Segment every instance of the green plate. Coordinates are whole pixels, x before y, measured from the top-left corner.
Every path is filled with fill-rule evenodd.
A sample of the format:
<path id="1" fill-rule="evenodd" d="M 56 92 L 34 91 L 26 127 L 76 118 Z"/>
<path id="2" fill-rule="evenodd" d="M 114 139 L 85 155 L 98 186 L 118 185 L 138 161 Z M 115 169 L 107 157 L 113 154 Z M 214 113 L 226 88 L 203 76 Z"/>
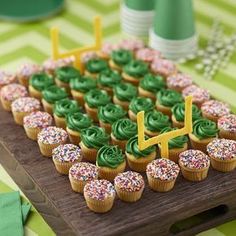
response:
<path id="1" fill-rule="evenodd" d="M 35 21 L 43 19 L 53 15 L 61 11 L 63 8 L 65 4 L 64 0 L 0 0 L 0 20 L 5 20 L 19 22 L 24 22 Z"/>

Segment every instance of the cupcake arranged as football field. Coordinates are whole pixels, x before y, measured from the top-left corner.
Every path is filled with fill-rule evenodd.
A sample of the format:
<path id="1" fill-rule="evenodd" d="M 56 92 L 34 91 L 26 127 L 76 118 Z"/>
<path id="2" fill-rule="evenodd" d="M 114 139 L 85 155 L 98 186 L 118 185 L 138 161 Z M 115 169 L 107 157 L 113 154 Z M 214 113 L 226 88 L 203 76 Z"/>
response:
<path id="1" fill-rule="evenodd" d="M 16 75 L 10 73 L 6 71 L 0 70 L 0 90 L 3 86 L 14 83 L 16 82 Z"/>
<path id="2" fill-rule="evenodd" d="M 222 138 L 230 139 L 232 140 L 236 140 L 236 115 L 234 114 L 231 114 L 224 116 L 218 119 L 219 136 Z"/>
<path id="3" fill-rule="evenodd" d="M 158 58 L 161 58 L 161 53 L 159 51 L 149 48 L 141 48 L 137 50 L 135 54 L 135 58 L 138 60 L 141 60 L 147 63 L 151 63 L 154 60 Z"/>
<path id="4" fill-rule="evenodd" d="M 101 59 L 97 58 L 96 58 L 89 60 L 85 65 L 85 75 L 93 78 L 96 79 L 99 73 L 104 70 L 107 69 L 108 69 L 108 64 L 106 60 Z"/>
<path id="5" fill-rule="evenodd" d="M 167 87 L 170 89 L 174 90 L 178 92 L 182 92 L 183 89 L 191 85 L 192 85 L 192 78 L 189 76 L 185 74 L 179 73 L 171 75 L 168 77 L 167 78 Z"/>
<path id="6" fill-rule="evenodd" d="M 177 68 L 175 64 L 169 60 L 157 58 L 156 58 L 152 61 L 151 66 L 151 71 L 155 74 L 163 76 L 164 78 L 168 78 L 167 77 L 177 73 Z"/>

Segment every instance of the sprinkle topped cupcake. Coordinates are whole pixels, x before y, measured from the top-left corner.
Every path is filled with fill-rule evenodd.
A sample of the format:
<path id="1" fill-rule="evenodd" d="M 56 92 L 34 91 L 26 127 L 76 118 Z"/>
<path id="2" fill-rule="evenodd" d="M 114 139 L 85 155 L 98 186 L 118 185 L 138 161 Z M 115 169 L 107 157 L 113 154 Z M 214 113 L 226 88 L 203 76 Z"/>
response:
<path id="1" fill-rule="evenodd" d="M 108 65 L 106 61 L 102 59 L 94 58 L 96 59 L 92 59 L 87 62 L 85 66 L 85 75 L 90 76 L 94 78 L 97 78 L 98 73 L 99 73 L 104 70 L 108 68 Z"/>
<path id="2" fill-rule="evenodd" d="M 120 71 L 124 65 L 125 65 L 132 59 L 132 55 L 131 51 L 123 49 L 118 49 L 113 51 L 112 50 L 111 57 L 111 61 L 110 59 L 109 64 L 111 67 L 112 68 Z"/>
<path id="3" fill-rule="evenodd" d="M 107 60 L 109 59 L 112 52 L 113 51 L 117 49 L 118 49 L 118 45 L 105 42 L 102 46 L 100 51 L 97 52 L 98 57 L 99 57 L 103 59 Z"/>
<path id="4" fill-rule="evenodd" d="M 4 86 L 12 83 L 16 81 L 16 76 L 5 71 L 2 71 L 1 69 L 0 74 L 0 89 Z"/>
<path id="5" fill-rule="evenodd" d="M 161 53 L 159 51 L 149 48 L 142 48 L 138 50 L 137 49 L 136 55 L 136 59 L 141 60 L 145 62 L 150 63 L 155 59 L 157 58 L 161 58 Z"/>
<path id="6" fill-rule="evenodd" d="M 81 58 L 82 63 L 85 64 L 90 60 L 93 59 L 97 59 L 98 57 L 97 53 L 94 51 L 90 51 L 82 53 Z"/>
<path id="7" fill-rule="evenodd" d="M 218 118 L 219 118 L 223 116 L 228 115 L 230 112 L 230 108 L 228 104 L 215 100 L 211 100 L 204 102 L 201 107 L 202 112 L 204 117 L 206 118 L 214 121 L 217 122 Z"/>
<path id="8" fill-rule="evenodd" d="M 179 73 L 172 75 L 168 77 L 167 78 L 167 84 L 168 88 L 175 90 L 179 92 L 181 92 L 184 88 L 189 86 L 192 85 L 192 81 L 191 77 L 185 74 Z"/>
<path id="9" fill-rule="evenodd" d="M 197 105 L 200 108 L 202 104 L 210 99 L 210 95 L 208 91 L 205 89 L 197 87 L 199 86 L 193 85 L 191 85 L 182 90 L 182 94 L 184 98 L 190 95 L 194 96 L 193 97 L 193 103 Z"/>
<path id="10" fill-rule="evenodd" d="M 220 137 L 229 139 L 236 140 L 236 115 L 234 114 L 230 114 L 225 116 L 224 116 L 218 119 L 218 127 L 220 131 L 219 132 Z"/>
<path id="11" fill-rule="evenodd" d="M 156 74 L 158 74 L 166 78 L 171 75 L 177 73 L 177 69 L 175 65 L 175 64 L 168 60 L 164 59 L 158 59 L 158 58 L 154 60 L 153 61 L 151 65 L 151 70 Z"/>
<path id="12" fill-rule="evenodd" d="M 130 39 L 123 39 L 118 45 L 120 48 L 128 50 L 133 51 L 140 49 L 144 47 L 144 44 L 142 40 L 136 39 L 132 39 L 128 38 Z"/>

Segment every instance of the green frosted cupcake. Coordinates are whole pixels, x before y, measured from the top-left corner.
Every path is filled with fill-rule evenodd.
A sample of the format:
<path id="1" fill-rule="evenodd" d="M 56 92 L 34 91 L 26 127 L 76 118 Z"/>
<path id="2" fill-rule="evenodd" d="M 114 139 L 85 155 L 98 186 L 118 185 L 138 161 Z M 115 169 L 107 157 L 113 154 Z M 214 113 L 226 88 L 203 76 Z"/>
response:
<path id="1" fill-rule="evenodd" d="M 71 100 L 67 98 L 60 100 L 55 102 L 53 110 L 53 113 L 55 121 L 56 126 L 60 127 L 65 129 L 66 127 L 66 117 L 68 114 L 72 114 L 81 110 L 81 109 L 78 104 L 75 100 Z"/>
<path id="2" fill-rule="evenodd" d="M 111 181 L 113 181 L 116 176 L 120 173 L 124 172 L 126 166 L 126 162 L 124 156 L 121 149 L 117 146 L 104 146 L 99 149 L 99 150 L 97 154 L 96 161 L 96 165 L 98 168 L 99 178 L 104 179 Z"/>
<path id="3" fill-rule="evenodd" d="M 66 130 L 69 136 L 71 142 L 78 145 L 80 141 L 80 134 L 83 129 L 85 129 L 89 128 L 92 124 L 92 119 L 86 114 L 84 114 L 80 112 L 74 112 L 76 113 L 69 114 L 67 115 L 66 120 Z"/>
<path id="4" fill-rule="evenodd" d="M 138 96 L 138 92 L 137 88 L 133 85 L 129 83 L 121 83 L 114 86 L 113 91 L 113 102 L 116 104 L 120 105 L 126 110 L 128 110 L 129 105 L 132 99 Z"/>
<path id="5" fill-rule="evenodd" d="M 158 75 L 154 75 L 149 73 L 150 74 L 146 74 L 143 79 L 141 79 L 138 90 L 139 90 L 139 95 L 144 97 L 148 97 L 152 99 L 152 100 L 156 100 L 156 93 L 162 89 L 166 87 L 166 85 L 165 81 L 163 77 Z"/>
<path id="6" fill-rule="evenodd" d="M 111 131 L 111 125 L 116 121 L 125 117 L 127 113 L 126 112 L 120 105 L 109 103 L 109 104 L 99 107 L 98 112 L 99 123 L 101 127 L 103 127 L 109 134 Z"/>
<path id="7" fill-rule="evenodd" d="M 124 119 L 120 119 L 115 122 L 112 124 L 112 128 L 111 137 L 113 145 L 118 145 L 124 152 L 125 150 L 126 144 L 129 139 L 137 135 L 137 124 L 129 119 L 125 118 Z"/>
<path id="8" fill-rule="evenodd" d="M 168 116 L 158 111 L 154 110 L 146 113 L 145 114 L 144 122 L 145 126 L 145 133 L 150 136 L 153 137 L 153 136 L 157 136 L 164 128 L 172 126 Z"/>
<path id="9" fill-rule="evenodd" d="M 121 78 L 122 79 L 119 73 L 116 71 L 109 69 L 107 69 L 99 73 L 98 78 L 98 86 L 103 89 L 107 91 L 109 95 L 113 96 L 113 87 L 121 82 Z"/>
<path id="10" fill-rule="evenodd" d="M 140 81 L 144 76 L 144 75 L 148 73 L 148 66 L 145 62 L 137 60 L 133 60 L 128 63 L 128 64 L 124 66 L 122 76 L 126 81 L 132 83 L 133 85 L 138 86 Z"/>
<path id="11" fill-rule="evenodd" d="M 136 97 L 138 98 L 133 98 L 130 104 L 129 105 L 129 109 L 128 113 L 131 120 L 136 121 L 137 117 L 136 116 L 138 112 L 142 111 L 146 112 L 150 111 L 154 109 L 154 105 L 153 101 L 149 98 L 141 97 Z"/>
<path id="12" fill-rule="evenodd" d="M 81 77 L 73 78 L 70 81 L 70 83 L 71 93 L 73 97 L 79 104 L 84 105 L 84 95 L 91 90 L 96 88 L 97 84 L 96 80 L 93 79 L 93 78 L 86 76 L 79 76 Z"/>
<path id="13" fill-rule="evenodd" d="M 32 75 L 29 81 L 29 90 L 30 96 L 34 97 L 38 99 L 42 99 L 42 91 L 47 88 L 53 85 L 54 85 L 54 81 L 52 77 L 45 73 L 40 73 Z"/>
<path id="14" fill-rule="evenodd" d="M 157 110 L 158 110 L 167 115 L 171 117 L 172 114 L 171 109 L 176 103 L 179 103 L 183 101 L 183 98 L 181 94 L 173 90 L 167 89 L 162 89 L 157 93 L 157 97 L 156 104 Z"/>
<path id="15" fill-rule="evenodd" d="M 105 145 L 108 145 L 109 141 L 109 136 L 105 131 L 103 128 L 96 126 L 92 126 L 90 127 L 82 130 L 81 135 L 81 140 L 80 145 L 84 158 L 85 158 L 89 161 L 94 162 L 96 162 L 96 158 L 98 150 Z"/>
<path id="16" fill-rule="evenodd" d="M 106 69 L 108 69 L 108 64 L 106 60 L 101 59 L 97 58 L 92 58 L 94 59 L 91 59 L 86 63 L 85 68 L 85 75 L 89 76 L 95 79 L 97 78 L 98 74 L 102 71 Z"/>
<path id="17" fill-rule="evenodd" d="M 140 150 L 138 147 L 138 138 L 139 137 L 135 136 L 131 138 L 130 138 L 127 143 L 126 146 L 126 154 L 128 163 L 130 168 L 135 171 L 139 172 L 143 172 L 146 171 L 146 167 L 148 164 L 149 163 L 156 158 L 156 148 L 155 146 L 151 146 L 143 150 Z"/>
<path id="18" fill-rule="evenodd" d="M 97 117 L 98 112 L 98 108 L 107 104 L 110 103 L 111 99 L 111 98 L 105 90 L 94 89 L 85 94 L 85 109 L 87 113 L 94 121 L 98 121 L 98 115 Z"/>

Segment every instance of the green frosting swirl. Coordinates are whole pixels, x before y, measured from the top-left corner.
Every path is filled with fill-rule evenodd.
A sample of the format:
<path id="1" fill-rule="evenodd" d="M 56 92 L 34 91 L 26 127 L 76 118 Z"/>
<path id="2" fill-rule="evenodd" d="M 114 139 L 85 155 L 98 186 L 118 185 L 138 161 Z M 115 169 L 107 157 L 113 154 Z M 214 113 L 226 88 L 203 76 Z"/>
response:
<path id="1" fill-rule="evenodd" d="M 102 59 L 95 58 L 90 60 L 86 63 L 86 65 L 85 66 L 87 71 L 91 72 L 92 73 L 98 73 L 108 68 L 108 65 L 106 61 Z"/>
<path id="2" fill-rule="evenodd" d="M 131 138 L 130 138 L 127 143 L 126 146 L 126 152 L 133 155 L 136 158 L 146 157 L 147 156 L 153 152 L 157 151 L 155 146 L 151 146 L 141 151 L 140 149 L 139 151 L 138 144 L 138 138 L 139 137 L 135 136 Z M 146 136 L 145 138 L 147 138 Z"/>
<path id="3" fill-rule="evenodd" d="M 30 79 L 29 84 L 34 88 L 39 91 L 42 91 L 47 88 L 53 85 L 54 83 L 53 78 L 50 76 L 44 73 L 40 73 L 38 74 L 33 74 Z"/>
<path id="4" fill-rule="evenodd" d="M 116 50 L 112 51 L 111 56 L 112 59 L 115 63 L 116 64 L 120 66 L 123 66 L 127 64 L 132 58 L 132 53 L 128 50 L 122 49 L 118 49 L 120 50 Z"/>
<path id="5" fill-rule="evenodd" d="M 114 88 L 114 93 L 117 98 L 122 101 L 126 101 L 130 102 L 132 99 L 138 95 L 138 91 L 136 87 L 133 85 L 129 83 L 121 83 L 117 85 Z"/>
<path id="6" fill-rule="evenodd" d="M 172 108 L 172 113 L 177 121 L 183 122 L 185 118 L 185 103 L 183 102 L 184 103 L 179 103 L 175 104 Z M 194 121 L 200 118 L 201 118 L 201 111 L 194 103 L 192 106 L 192 120 Z"/>
<path id="7" fill-rule="evenodd" d="M 96 161 L 98 166 L 104 167 L 108 167 L 114 169 L 116 168 L 125 161 L 124 156 L 122 153 L 122 150 L 116 146 L 104 146 L 100 148 L 97 154 L 97 156 Z"/>
<path id="8" fill-rule="evenodd" d="M 183 148 L 184 146 L 188 141 L 188 140 L 187 136 L 183 135 L 181 136 L 180 136 L 173 138 L 168 141 L 168 145 L 169 149 L 179 148 Z M 167 127 L 163 129 L 160 133 L 163 134 L 161 133 L 165 133 L 178 129 L 176 128 Z"/>
<path id="9" fill-rule="evenodd" d="M 98 77 L 98 83 L 103 86 L 107 87 L 111 87 L 111 88 L 117 84 L 119 84 L 122 78 L 121 77 L 119 73 L 115 71 L 110 69 L 106 69 L 101 72 L 100 73 Z"/>
<path id="10" fill-rule="evenodd" d="M 74 112 L 76 113 L 69 114 L 66 116 L 67 126 L 69 129 L 80 132 L 84 129 L 85 129 L 91 126 L 92 124 L 92 119 L 86 114 L 84 114 L 80 112 Z"/>
<path id="11" fill-rule="evenodd" d="M 57 79 L 65 83 L 69 83 L 71 79 L 76 77 L 80 77 L 80 72 L 75 68 L 71 66 L 62 66 L 64 67 L 60 67 L 55 70 L 55 75 L 56 79 Z"/>
<path id="12" fill-rule="evenodd" d="M 157 98 L 160 104 L 167 107 L 172 107 L 177 103 L 179 103 L 183 101 L 182 95 L 179 93 L 173 90 L 167 89 L 164 89 L 160 90 L 157 94 Z"/>
<path id="13" fill-rule="evenodd" d="M 86 102 L 90 108 L 98 108 L 99 106 L 103 106 L 110 102 L 111 98 L 107 93 L 106 91 L 97 89 L 92 89 L 94 90 L 91 90 L 87 93 L 86 93 L 84 98 Z"/>
<path id="14" fill-rule="evenodd" d="M 42 91 L 43 99 L 44 99 L 48 102 L 52 104 L 56 103 L 55 102 L 68 97 L 68 95 L 65 90 L 64 88 L 59 87 L 55 85 L 54 85 Z"/>
<path id="15" fill-rule="evenodd" d="M 138 97 L 133 99 L 132 100 L 130 104 L 129 103 L 129 108 L 132 112 L 136 114 L 141 111 L 146 111 L 144 112 L 150 111 L 154 109 L 154 105 L 152 100 L 149 98 L 142 97 Z"/>
<path id="16" fill-rule="evenodd" d="M 127 140 L 136 135 L 137 133 L 137 124 L 129 119 L 125 118 L 127 119 L 122 119 L 118 120 L 114 123 L 112 125 L 112 133 L 116 139 L 121 140 Z"/>
<path id="17" fill-rule="evenodd" d="M 92 126 L 86 129 L 83 129 L 81 132 L 81 139 L 83 143 L 86 147 L 91 148 L 98 149 L 105 145 L 108 145 L 109 141 L 109 135 L 104 132 L 106 131 L 102 128 L 96 126 Z"/>
<path id="18" fill-rule="evenodd" d="M 149 91 L 153 93 L 156 93 L 161 89 L 165 88 L 166 85 L 164 81 L 163 77 L 159 76 L 160 75 L 146 74 L 142 80 L 141 79 L 140 84 L 139 86 L 145 90 Z"/>
<path id="19" fill-rule="evenodd" d="M 80 77 L 72 78 L 70 81 L 70 88 L 73 90 L 80 91 L 78 92 L 86 93 L 92 89 L 95 89 L 96 87 L 96 80 L 95 80 L 92 78 L 84 76 L 82 76 Z"/>
<path id="20" fill-rule="evenodd" d="M 57 116 L 62 117 L 66 117 L 67 114 L 69 114 L 77 112 L 81 110 L 78 104 L 75 100 L 71 100 L 68 98 L 66 98 L 55 102 L 54 107 L 54 112 Z"/>
<path id="21" fill-rule="evenodd" d="M 125 117 L 126 115 L 126 111 L 124 111 L 122 107 L 119 105 L 111 103 L 108 104 L 104 106 L 99 107 L 98 113 L 98 117 L 102 122 L 112 124 L 116 121 Z"/>
<path id="22" fill-rule="evenodd" d="M 131 61 L 127 64 L 124 67 L 124 72 L 129 75 L 136 78 L 140 78 L 144 76 L 147 72 L 148 74 L 148 66 L 145 62 L 137 60 L 133 60 Z"/>
<path id="23" fill-rule="evenodd" d="M 160 132 L 163 128 L 172 126 L 168 116 L 163 114 L 164 113 L 154 110 L 152 111 L 148 111 L 150 112 L 145 113 L 145 121 L 144 121 L 146 129 L 155 132 Z"/>
<path id="24" fill-rule="evenodd" d="M 202 118 L 203 119 L 199 119 L 195 121 L 194 120 L 193 127 L 193 133 L 197 138 L 201 140 L 202 139 L 211 138 L 216 137 L 218 132 L 217 125 L 216 123 L 210 120 Z"/>

